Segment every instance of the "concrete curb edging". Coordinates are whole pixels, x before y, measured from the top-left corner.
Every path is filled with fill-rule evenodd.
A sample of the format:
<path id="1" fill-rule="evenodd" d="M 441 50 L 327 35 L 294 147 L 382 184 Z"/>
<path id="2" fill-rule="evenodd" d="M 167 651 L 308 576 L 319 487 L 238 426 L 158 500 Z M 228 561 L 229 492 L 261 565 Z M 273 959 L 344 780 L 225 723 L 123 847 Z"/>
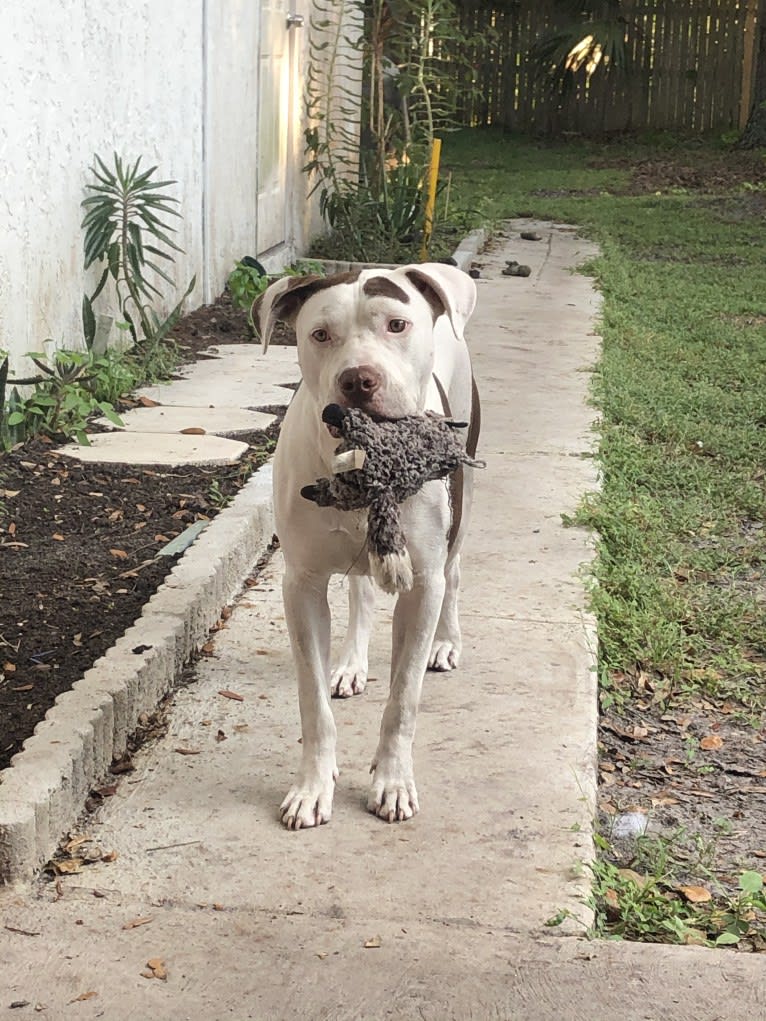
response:
<path id="1" fill-rule="evenodd" d="M 77 822 L 90 789 L 107 775 L 113 759 L 125 753 L 129 736 L 136 731 L 141 715 L 153 712 L 162 696 L 172 689 L 180 672 L 221 614 L 221 608 L 236 595 L 251 568 L 267 548 L 273 534 L 270 463 L 258 470 L 228 507 L 203 530 L 204 541 L 193 544 L 178 561 L 132 627 L 66 692 L 62 694 L 0 777 L 0 884 L 27 878 L 52 856 L 63 834 Z"/>
<path id="2" fill-rule="evenodd" d="M 461 242 L 458 247 L 453 253 L 452 257 L 459 268 L 467 272 L 475 258 L 486 241 L 488 234 L 487 230 L 483 228 L 477 228 L 469 233 Z"/>

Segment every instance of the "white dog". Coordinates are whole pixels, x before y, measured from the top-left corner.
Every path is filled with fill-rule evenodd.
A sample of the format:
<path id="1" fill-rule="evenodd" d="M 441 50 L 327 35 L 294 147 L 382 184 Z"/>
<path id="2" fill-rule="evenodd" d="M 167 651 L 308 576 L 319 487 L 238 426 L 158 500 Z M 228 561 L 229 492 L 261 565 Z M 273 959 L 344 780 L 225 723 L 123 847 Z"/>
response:
<path id="1" fill-rule="evenodd" d="M 274 502 L 277 532 L 285 558 L 284 605 L 298 680 L 302 735 L 302 761 L 294 784 L 281 805 L 282 822 L 291 830 L 315 826 L 330 820 L 336 778 L 336 731 L 329 694 L 345 697 L 364 691 L 368 667 L 367 652 L 374 602 L 374 583 L 369 576 L 366 549 L 366 513 L 320 508 L 301 496 L 301 489 L 328 475 L 336 443 L 321 419 L 322 408 L 331 403 L 357 407 L 386 420 L 431 410 L 471 424 L 469 446 L 475 448 L 479 406 L 462 331 L 476 303 L 474 280 L 460 270 L 441 264 L 420 264 L 389 270 L 372 269 L 326 277 L 285 277 L 272 284 L 255 304 L 264 350 L 277 319 L 295 325 L 302 381 L 284 419 L 274 462 Z M 373 777 L 367 808 L 389 822 L 411 818 L 419 809 L 413 771 L 412 748 L 422 681 L 426 669 L 447 670 L 457 666 L 462 645 L 458 618 L 459 552 L 471 502 L 470 467 L 461 483 L 432 480 L 402 505 L 402 522 L 413 567 L 413 588 L 399 594 L 394 613 L 390 692 L 371 769 Z M 333 573 L 350 574 L 349 628 L 337 668 L 331 673 L 328 580 Z"/>

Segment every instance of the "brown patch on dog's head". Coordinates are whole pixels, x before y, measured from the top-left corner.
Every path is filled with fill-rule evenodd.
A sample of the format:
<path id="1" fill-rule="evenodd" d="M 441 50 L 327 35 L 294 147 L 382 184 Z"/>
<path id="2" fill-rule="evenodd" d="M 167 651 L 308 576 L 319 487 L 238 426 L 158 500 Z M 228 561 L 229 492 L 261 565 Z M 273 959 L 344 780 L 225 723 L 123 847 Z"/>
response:
<path id="1" fill-rule="evenodd" d="M 339 273 L 324 277 L 316 275 L 297 277 L 290 281 L 285 291 L 275 302 L 273 315 L 278 319 L 293 325 L 299 311 L 305 301 L 314 294 L 322 290 L 341 284 L 349 284 L 355 282 L 358 278 L 360 270 Z"/>
<path id="2" fill-rule="evenodd" d="M 338 284 L 352 284 L 361 272 L 357 270 L 351 270 L 344 273 L 336 273 L 329 277 L 320 277 L 315 274 L 310 274 L 305 277 L 291 277 L 282 293 L 277 296 L 269 309 L 269 320 L 272 325 L 278 320 L 293 327 L 298 313 L 304 301 L 312 295 Z M 271 332 L 266 323 L 261 322 L 260 315 L 261 307 L 268 292 L 261 294 L 253 301 L 251 313 L 254 322 L 258 323 L 260 335 Z"/>
<path id="3" fill-rule="evenodd" d="M 408 294 L 398 285 L 393 281 L 386 277 L 380 276 L 374 276 L 364 282 L 362 289 L 364 294 L 370 297 L 383 296 L 397 300 L 403 303 L 409 303 L 410 299 Z"/>
<path id="4" fill-rule="evenodd" d="M 427 301 L 431 309 L 434 323 L 446 310 L 445 305 L 436 289 L 421 274 L 414 272 L 407 272 L 406 275 L 408 279 Z"/>

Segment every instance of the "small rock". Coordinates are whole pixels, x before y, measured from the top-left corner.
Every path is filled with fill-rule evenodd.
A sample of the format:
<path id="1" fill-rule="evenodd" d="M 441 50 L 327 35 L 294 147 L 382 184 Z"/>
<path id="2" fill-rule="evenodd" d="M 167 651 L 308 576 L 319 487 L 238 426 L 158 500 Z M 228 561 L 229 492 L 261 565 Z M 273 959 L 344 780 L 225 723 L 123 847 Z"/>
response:
<path id="1" fill-rule="evenodd" d="M 520 234 L 521 239 L 531 241 L 541 241 L 543 236 L 534 231 L 522 231 Z"/>
<path id="2" fill-rule="evenodd" d="M 648 824 L 647 816 L 641 812 L 628 812 L 617 815 L 612 826 L 611 833 L 612 838 L 617 839 L 636 838 L 643 835 L 646 831 Z"/>
<path id="3" fill-rule="evenodd" d="M 471 268 L 468 272 L 469 276 L 474 279 L 478 279 L 481 277 L 481 273 L 479 269 L 475 268 Z"/>

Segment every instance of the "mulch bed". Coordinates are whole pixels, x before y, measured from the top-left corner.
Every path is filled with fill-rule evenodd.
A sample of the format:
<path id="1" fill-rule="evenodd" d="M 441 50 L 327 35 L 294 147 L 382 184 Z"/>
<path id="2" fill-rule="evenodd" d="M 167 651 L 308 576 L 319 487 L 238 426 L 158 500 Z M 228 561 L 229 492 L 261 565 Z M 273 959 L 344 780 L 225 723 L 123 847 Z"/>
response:
<path id="1" fill-rule="evenodd" d="M 145 467 L 84 464 L 59 455 L 54 443 L 35 440 L 0 459 L 0 766 L 4 769 L 60 693 L 66 691 L 133 623 L 179 557 L 157 556 L 158 551 L 195 520 L 212 518 L 234 496 L 272 448 L 276 430 L 241 437 L 251 445 L 242 462 L 227 467 Z M 215 344 L 253 343 L 244 313 L 234 308 L 227 296 L 186 316 L 172 332 L 183 361 L 194 361 Z M 289 342 L 288 332 L 278 339 Z"/>

